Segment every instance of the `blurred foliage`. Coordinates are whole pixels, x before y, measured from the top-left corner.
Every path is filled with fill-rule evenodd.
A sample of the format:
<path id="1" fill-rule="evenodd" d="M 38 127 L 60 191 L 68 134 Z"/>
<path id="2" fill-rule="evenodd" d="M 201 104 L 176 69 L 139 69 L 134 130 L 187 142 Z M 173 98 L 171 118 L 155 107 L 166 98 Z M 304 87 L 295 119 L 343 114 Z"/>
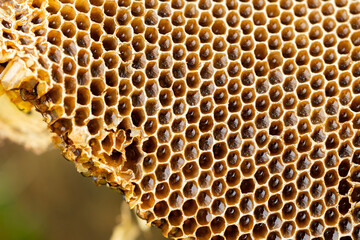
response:
<path id="1" fill-rule="evenodd" d="M 36 155 L 30 152 L 26 152 L 22 147 L 5 141 L 0 147 L 0 240 L 62 240 L 66 239 L 87 240 L 110 239 L 118 222 L 121 203 L 123 199 L 122 194 L 104 187 L 97 187 L 91 180 L 80 175 L 76 170 L 72 163 L 66 161 L 56 149 L 41 155 Z M 163 239 L 158 229 L 152 228 L 149 232 L 138 234 L 138 240 L 157 239 Z M 133 231 L 144 231 L 138 227 Z"/>

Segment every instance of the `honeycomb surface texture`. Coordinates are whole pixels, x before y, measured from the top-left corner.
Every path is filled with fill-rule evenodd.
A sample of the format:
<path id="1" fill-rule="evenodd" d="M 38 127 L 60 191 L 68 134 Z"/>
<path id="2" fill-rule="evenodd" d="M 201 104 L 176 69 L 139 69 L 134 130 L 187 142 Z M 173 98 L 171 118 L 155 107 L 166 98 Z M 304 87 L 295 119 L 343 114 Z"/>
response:
<path id="1" fill-rule="evenodd" d="M 131 207 L 136 207 L 139 216 L 162 229 L 163 235 L 173 238 L 208 239 L 252 239 L 343 240 L 360 239 L 360 82 L 360 2 L 348 0 L 143 0 L 92 0 L 0 1 L 0 61 L 5 68 L 2 83 L 6 90 L 15 92 L 35 106 L 57 137 L 55 142 L 83 175 L 92 177 L 94 181 L 123 191 Z"/>

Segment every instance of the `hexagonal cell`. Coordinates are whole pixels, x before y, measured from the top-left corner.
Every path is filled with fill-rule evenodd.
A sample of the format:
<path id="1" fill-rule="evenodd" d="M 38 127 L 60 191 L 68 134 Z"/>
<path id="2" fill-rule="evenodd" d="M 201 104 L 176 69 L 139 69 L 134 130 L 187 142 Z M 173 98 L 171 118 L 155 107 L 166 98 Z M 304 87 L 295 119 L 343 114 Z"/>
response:
<path id="1" fill-rule="evenodd" d="M 163 217 L 167 215 L 169 211 L 169 209 L 168 205 L 166 201 L 162 201 L 155 204 L 154 208 L 154 212 L 157 217 Z"/>
<path id="2" fill-rule="evenodd" d="M 78 88 L 77 93 L 77 103 L 81 105 L 86 105 L 90 103 L 90 100 L 91 94 L 88 88 L 82 87 L 80 88 Z"/>
<path id="3" fill-rule="evenodd" d="M 141 208 L 145 210 L 145 209 L 149 209 L 150 208 L 154 205 L 155 201 L 154 195 L 151 193 L 146 193 L 142 195 L 141 200 L 142 201 Z"/>
<path id="4" fill-rule="evenodd" d="M 185 220 L 182 226 L 182 230 L 183 229 L 185 234 L 192 234 L 196 231 L 197 227 L 197 224 L 195 219 L 194 218 L 190 218 L 186 220 Z"/>
<path id="5" fill-rule="evenodd" d="M 254 223 L 254 219 L 252 215 L 245 215 L 240 218 L 240 229 L 244 232 L 250 232 L 253 228 Z"/>
<path id="6" fill-rule="evenodd" d="M 256 225 L 255 223 L 252 233 L 255 239 L 261 239 L 265 237 L 268 233 L 268 229 L 266 225 L 267 224 L 261 223 L 257 223 Z"/>
<path id="7" fill-rule="evenodd" d="M 200 206 L 204 207 L 208 207 L 211 203 L 212 199 L 211 195 L 212 195 L 209 190 L 207 190 L 199 192 L 198 196 L 197 197 L 197 201 L 199 205 Z"/>
<path id="8" fill-rule="evenodd" d="M 142 188 L 145 192 L 152 191 L 150 190 L 154 189 L 155 185 L 155 177 L 152 175 L 147 175 L 144 177 L 143 178 L 141 182 L 141 186 Z"/>
<path id="9" fill-rule="evenodd" d="M 62 45 L 61 44 L 61 33 L 59 31 L 55 30 L 51 30 L 47 35 L 47 41 L 52 44 L 58 46 Z"/>

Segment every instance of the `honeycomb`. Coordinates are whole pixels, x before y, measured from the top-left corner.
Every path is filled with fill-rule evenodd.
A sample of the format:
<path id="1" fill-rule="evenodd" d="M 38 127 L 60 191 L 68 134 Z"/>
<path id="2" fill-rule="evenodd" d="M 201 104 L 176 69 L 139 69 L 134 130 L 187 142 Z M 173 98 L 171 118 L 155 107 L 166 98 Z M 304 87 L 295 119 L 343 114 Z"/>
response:
<path id="1" fill-rule="evenodd" d="M 171 238 L 210 239 L 252 239 L 343 240 L 360 239 L 360 1 L 342 0 L 323 1 L 319 0 L 75 0 L 0 0 L 0 62 L 4 70 L 0 77 L 4 91 L 14 94 L 34 106 L 42 115 L 55 136 L 55 142 L 67 159 L 74 162 L 79 172 L 98 183 L 123 191 L 131 207 L 136 207 L 139 216 L 161 229 L 164 235 Z"/>

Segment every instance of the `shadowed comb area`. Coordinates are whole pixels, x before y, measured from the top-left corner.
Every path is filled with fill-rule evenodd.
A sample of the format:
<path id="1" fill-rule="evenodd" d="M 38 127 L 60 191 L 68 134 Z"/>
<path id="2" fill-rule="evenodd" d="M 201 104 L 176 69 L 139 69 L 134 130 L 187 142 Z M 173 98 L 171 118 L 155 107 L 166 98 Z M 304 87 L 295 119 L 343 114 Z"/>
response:
<path id="1" fill-rule="evenodd" d="M 341 240 L 360 239 L 360 165 L 360 2 L 348 0 L 321 1 L 317 0 L 140 0 L 54 0 L 14 1 L 0 0 L 0 62 L 5 68 L 0 77 L 3 88 L 35 106 L 57 137 L 55 141 L 67 159 L 74 162 L 79 172 L 93 178 L 95 182 L 123 191 L 131 207 L 136 207 L 139 216 L 162 229 L 164 235 L 171 238 L 222 239 L 288 239 L 307 240 L 312 239 Z"/>

